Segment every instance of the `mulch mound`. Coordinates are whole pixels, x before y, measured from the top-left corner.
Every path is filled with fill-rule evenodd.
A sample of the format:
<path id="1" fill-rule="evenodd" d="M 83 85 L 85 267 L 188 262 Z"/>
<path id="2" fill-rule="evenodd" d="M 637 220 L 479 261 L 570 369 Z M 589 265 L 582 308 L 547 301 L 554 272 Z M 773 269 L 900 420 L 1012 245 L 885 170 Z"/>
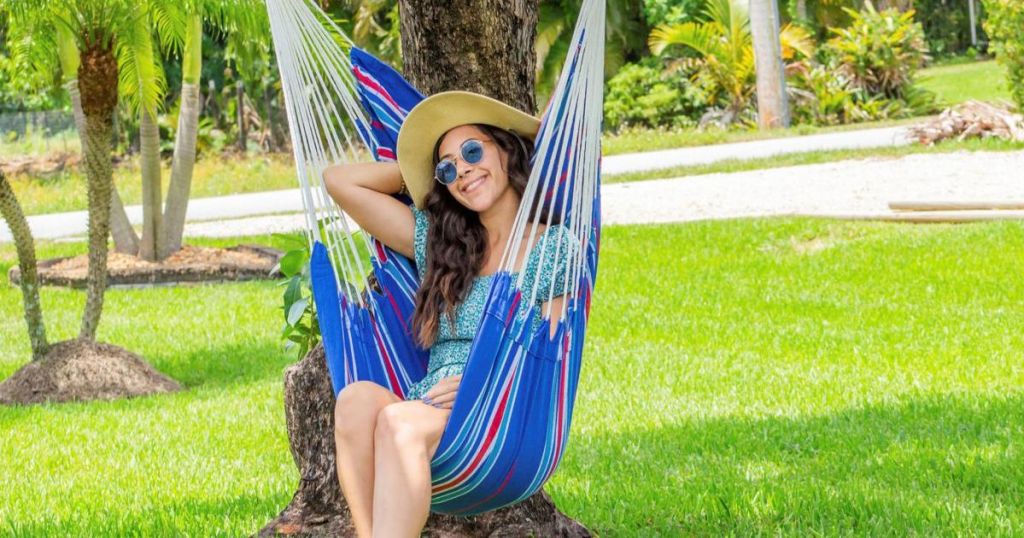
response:
<path id="1" fill-rule="evenodd" d="M 149 262 L 135 256 L 112 251 L 108 253 L 108 286 L 125 286 L 132 287 L 158 284 L 265 279 L 279 279 L 282 275 L 277 271 L 272 271 L 283 254 L 277 250 L 256 245 L 241 245 L 224 249 L 219 248 L 184 245 L 179 251 L 160 262 Z M 88 265 L 88 254 L 78 256 L 48 259 L 38 262 L 39 279 L 41 284 L 80 288 L 86 288 Z M 16 265 L 9 270 L 8 278 L 13 285 L 20 282 L 20 269 Z"/>
<path id="2" fill-rule="evenodd" d="M 75 339 L 54 343 L 43 359 L 29 363 L 0 384 L 0 404 L 11 405 L 24 405 L 51 402 L 106 400 L 180 391 L 181 387 L 177 382 L 160 373 L 136 354 L 114 345 L 82 339 Z"/>

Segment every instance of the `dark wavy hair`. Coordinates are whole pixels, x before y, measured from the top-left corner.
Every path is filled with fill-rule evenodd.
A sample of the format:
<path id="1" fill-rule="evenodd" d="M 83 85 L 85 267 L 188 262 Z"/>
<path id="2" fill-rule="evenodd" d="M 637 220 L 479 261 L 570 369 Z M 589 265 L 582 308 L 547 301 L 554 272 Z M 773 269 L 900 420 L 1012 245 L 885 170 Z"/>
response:
<path id="1" fill-rule="evenodd" d="M 425 210 L 429 217 L 426 251 L 426 268 L 425 275 L 416 296 L 413 326 L 419 329 L 415 339 L 424 347 L 430 347 L 436 340 L 442 312 L 454 325 L 455 309 L 467 296 L 474 280 L 485 262 L 488 238 L 486 230 L 480 221 L 478 213 L 465 207 L 452 196 L 447 187 L 436 181 L 425 199 Z M 505 130 L 482 124 L 474 124 L 499 147 L 506 157 L 506 171 L 510 186 L 521 198 L 526 187 L 530 172 L 530 159 L 533 153 L 533 142 Z M 433 165 L 439 162 L 440 138 L 434 146 Z"/>

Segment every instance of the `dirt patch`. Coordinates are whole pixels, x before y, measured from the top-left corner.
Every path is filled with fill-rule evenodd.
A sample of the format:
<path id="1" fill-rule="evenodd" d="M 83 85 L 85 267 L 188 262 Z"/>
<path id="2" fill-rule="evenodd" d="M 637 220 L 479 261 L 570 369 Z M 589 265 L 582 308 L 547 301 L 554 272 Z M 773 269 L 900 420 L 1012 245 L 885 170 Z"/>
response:
<path id="1" fill-rule="evenodd" d="M 65 170 L 77 167 L 81 159 L 80 154 L 64 153 L 54 153 L 41 156 L 22 156 L 6 158 L 0 162 L 0 171 L 9 177 L 21 174 L 43 177 L 55 175 Z"/>
<path id="2" fill-rule="evenodd" d="M 42 360 L 30 362 L 0 384 L 0 404 L 11 405 L 25 405 L 49 402 L 107 400 L 181 391 L 181 387 L 177 382 L 160 373 L 136 354 L 114 345 L 81 339 L 74 339 L 55 343 Z"/>
<path id="3" fill-rule="evenodd" d="M 182 249 L 160 262 L 149 262 L 134 256 L 112 251 L 108 253 L 108 287 L 135 287 L 161 284 L 221 281 L 234 281 L 281 278 L 281 273 L 273 270 L 283 253 L 277 250 L 256 245 L 243 245 L 227 248 L 220 248 L 185 245 Z M 85 289 L 88 269 L 88 254 L 78 256 L 47 259 L 38 263 L 39 277 L 42 284 Z M 15 266 L 10 269 L 8 276 L 12 285 L 20 282 L 20 268 Z"/>

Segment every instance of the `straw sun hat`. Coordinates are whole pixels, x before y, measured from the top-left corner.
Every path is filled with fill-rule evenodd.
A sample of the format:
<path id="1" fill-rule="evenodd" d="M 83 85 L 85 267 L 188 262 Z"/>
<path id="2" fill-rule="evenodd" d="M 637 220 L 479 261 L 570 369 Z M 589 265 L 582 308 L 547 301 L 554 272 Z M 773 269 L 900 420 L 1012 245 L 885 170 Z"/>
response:
<path id="1" fill-rule="evenodd" d="M 434 184 L 434 150 L 439 139 L 452 128 L 467 124 L 484 124 L 511 131 L 522 137 L 533 140 L 538 132 L 540 120 L 497 100 L 475 93 L 460 91 L 451 91 L 436 94 L 424 99 L 409 112 L 399 132 L 397 143 L 397 154 L 400 170 L 407 189 L 417 208 L 423 208 L 427 195 Z"/>

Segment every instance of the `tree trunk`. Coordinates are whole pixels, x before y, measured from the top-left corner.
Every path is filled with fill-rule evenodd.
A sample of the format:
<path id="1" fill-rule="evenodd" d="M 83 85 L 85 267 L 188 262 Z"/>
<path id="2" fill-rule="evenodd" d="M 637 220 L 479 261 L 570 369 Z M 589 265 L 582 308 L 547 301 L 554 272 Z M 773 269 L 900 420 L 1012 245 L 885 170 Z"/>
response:
<path id="1" fill-rule="evenodd" d="M 243 154 L 247 151 L 247 136 L 244 99 L 245 95 L 243 82 L 240 80 L 236 82 L 236 100 L 237 98 L 236 114 L 239 134 L 237 143 L 239 152 Z"/>
<path id="2" fill-rule="evenodd" d="M 534 42 L 538 17 L 538 0 L 453 0 L 447 3 L 430 0 L 399 0 L 404 76 L 427 95 L 450 90 L 467 90 L 490 96 L 532 114 L 536 111 L 534 92 L 535 63 Z"/>
<path id="3" fill-rule="evenodd" d="M 109 228 L 112 182 L 111 149 L 112 115 L 118 101 L 118 64 L 111 45 L 91 44 L 81 53 L 81 64 L 78 69 L 78 78 L 81 89 L 82 107 L 85 118 L 85 129 L 82 134 L 84 153 L 84 165 L 88 182 L 89 219 L 88 224 L 89 250 L 89 263 L 87 277 L 87 297 L 79 337 L 94 341 L 102 309 L 107 277 L 107 240 Z"/>
<path id="4" fill-rule="evenodd" d="M 30 339 L 33 360 L 41 360 L 49 348 L 46 335 L 39 294 L 37 265 L 33 238 L 26 218 L 11 187 L 2 171 L 0 171 L 0 213 L 9 227 L 17 250 L 19 267 L 21 272 L 20 285 L 23 295 L 24 313 Z"/>
<path id="5" fill-rule="evenodd" d="M 178 127 L 176 137 L 170 182 L 163 216 L 161 248 L 158 254 L 159 259 L 163 259 L 181 248 L 184 227 L 196 154 L 196 146 L 201 100 L 199 88 L 201 72 L 202 19 L 198 13 L 191 15 L 183 56 L 183 77 Z"/>
<path id="6" fill-rule="evenodd" d="M 318 345 L 299 362 L 285 370 L 285 413 L 290 446 L 300 477 L 298 489 L 287 507 L 257 534 L 261 537 L 281 535 L 320 536 L 355 536 L 348 509 L 344 502 L 336 472 L 333 428 L 335 399 L 327 371 L 322 345 Z M 583 537 L 591 535 L 582 525 L 561 513 L 545 493 L 541 491 L 519 504 L 472 517 L 459 517 L 431 514 L 423 531 L 428 536 L 462 537 L 479 536 L 504 536 Z"/>
<path id="7" fill-rule="evenodd" d="M 750 0 L 750 20 L 756 68 L 756 81 L 759 128 L 766 129 L 789 126 L 789 117 L 785 87 L 784 69 L 781 53 L 778 6 L 776 0 Z"/>
<path id="8" fill-rule="evenodd" d="M 154 112 L 143 109 L 140 113 L 140 151 L 142 190 L 143 228 L 141 242 L 139 246 L 139 257 L 148 261 L 157 261 L 158 241 L 161 231 L 162 205 L 161 200 L 162 178 L 160 156 L 160 141 L 159 130 Z"/>
<path id="9" fill-rule="evenodd" d="M 119 196 L 116 186 L 111 187 L 111 233 L 114 239 L 116 252 L 134 255 L 138 252 L 139 239 L 127 216 L 123 203 Z M 86 153 L 85 124 L 85 117 L 82 111 L 81 98 L 78 86 L 77 74 L 75 77 L 69 79 L 64 85 L 71 99 L 76 128 L 80 135 L 82 156 Z"/>

